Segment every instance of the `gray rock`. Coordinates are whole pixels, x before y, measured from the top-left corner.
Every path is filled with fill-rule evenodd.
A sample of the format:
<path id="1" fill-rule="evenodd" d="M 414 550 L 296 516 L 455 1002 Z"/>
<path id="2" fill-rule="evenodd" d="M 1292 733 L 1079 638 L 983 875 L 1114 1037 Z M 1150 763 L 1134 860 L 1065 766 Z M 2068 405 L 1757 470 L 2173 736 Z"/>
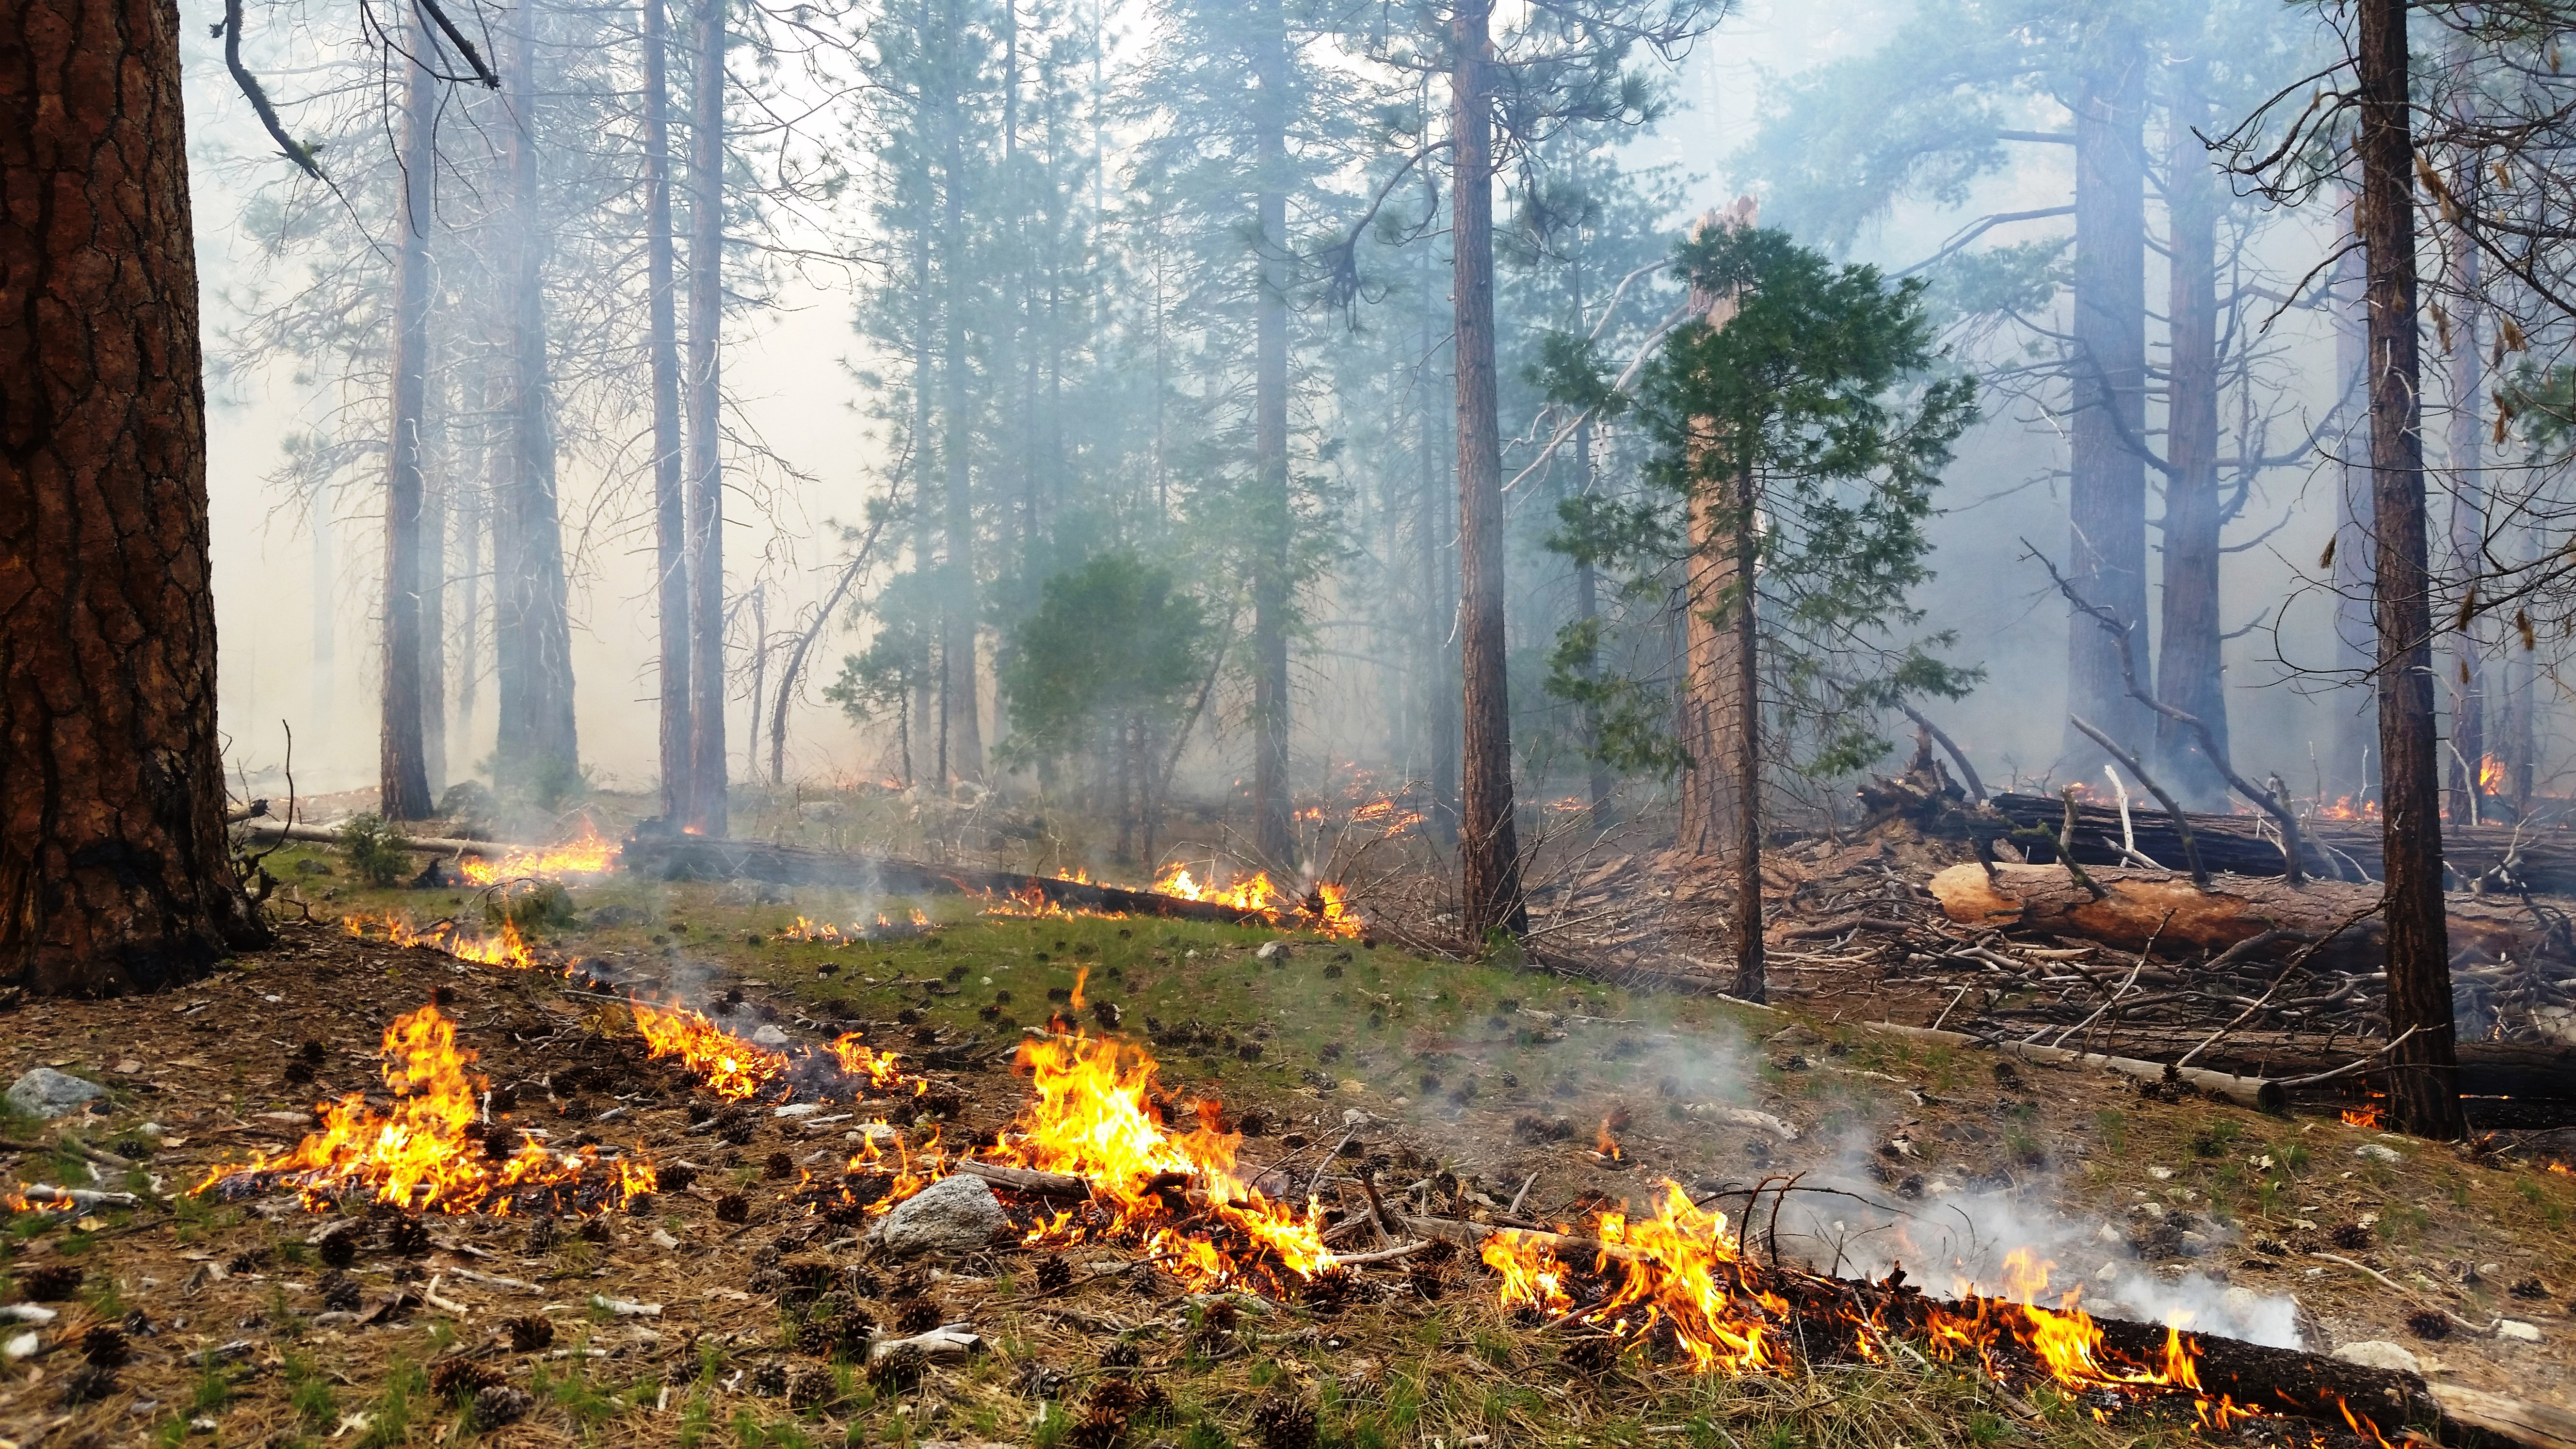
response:
<path id="1" fill-rule="evenodd" d="M 763 1025 L 751 1034 L 750 1040 L 754 1045 L 767 1048 L 784 1048 L 790 1044 L 790 1036 L 780 1027 L 772 1023 Z"/>
<path id="2" fill-rule="evenodd" d="M 48 1119 L 71 1112 L 89 1101 L 106 1096 L 106 1090 L 97 1084 L 45 1067 L 37 1067 L 26 1073 L 7 1090 L 6 1097 L 12 1107 L 23 1113 Z"/>
<path id="3" fill-rule="evenodd" d="M 1260 946 L 1254 953 L 1256 958 L 1265 963 L 1283 963 L 1293 958 L 1293 950 L 1287 942 L 1278 940 L 1271 940 Z"/>
<path id="4" fill-rule="evenodd" d="M 2333 1356 L 2339 1360 L 2378 1370 L 2408 1373 L 2421 1373 L 2421 1362 L 2413 1352 L 2401 1345 L 2384 1340 L 2367 1340 L 2348 1343 L 2336 1349 Z"/>
<path id="5" fill-rule="evenodd" d="M 607 929 L 641 924 L 645 919 L 644 913 L 635 907 L 619 903 L 610 903 L 591 911 L 586 923 L 590 929 Z"/>
<path id="6" fill-rule="evenodd" d="M 898 1206 L 886 1217 L 877 1234 L 880 1246 L 894 1255 L 956 1257 L 981 1248 L 1009 1227 L 1008 1218 L 988 1183 L 979 1177 L 961 1174 L 942 1179 Z"/>

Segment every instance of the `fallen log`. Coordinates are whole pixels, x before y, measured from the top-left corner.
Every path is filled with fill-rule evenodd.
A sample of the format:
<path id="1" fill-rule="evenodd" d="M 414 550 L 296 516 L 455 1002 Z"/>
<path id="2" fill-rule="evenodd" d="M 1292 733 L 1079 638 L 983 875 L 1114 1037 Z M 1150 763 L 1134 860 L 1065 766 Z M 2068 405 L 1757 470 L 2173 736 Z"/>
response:
<path id="1" fill-rule="evenodd" d="M 2095 1068 L 2147 1082 L 2163 1082 L 2171 1075 L 2194 1089 L 2260 1111 L 2277 1114 L 2287 1108 L 2287 1092 L 2279 1081 L 2235 1075 L 2196 1067 L 2174 1068 L 2159 1062 L 2008 1041 L 1991 1043 L 1965 1034 L 1886 1022 L 1862 1023 L 1867 1030 L 1960 1048 L 1990 1047 L 1999 1052 L 2038 1063 Z"/>
<path id="2" fill-rule="evenodd" d="M 1078 1176 L 1016 1168 L 963 1158 L 953 1164 L 954 1170 L 983 1179 L 993 1185 L 1032 1195 L 1083 1201 L 1092 1196 L 1088 1181 Z"/>
<path id="3" fill-rule="evenodd" d="M 2436 1383 L 2429 1385 L 2429 1392 L 2439 1406 L 2446 1427 L 2461 1426 L 2485 1436 L 2534 1449 L 2576 1449 L 2576 1414 L 2544 1404 L 2514 1399 L 2457 1385 Z"/>
<path id="4" fill-rule="evenodd" d="M 2384 966 L 2383 928 L 2375 916 L 2354 920 L 2379 900 L 2380 887 L 2327 880 L 2292 888 L 2276 877 L 2221 876 L 2204 892 L 2179 873 L 2094 867 L 2084 873 L 2101 894 L 2089 891 L 2061 866 L 2000 865 L 1991 879 L 1978 864 L 1962 864 L 1936 873 L 1929 886 L 1950 921 L 1971 927 L 2081 938 L 2128 950 L 2142 950 L 2152 938 L 2161 948 L 2221 951 L 2272 932 L 2273 939 L 2250 954 L 2256 959 L 2282 960 L 2308 946 L 2318 946 L 2310 961 L 2320 968 L 2368 972 Z M 2451 947 L 2456 952 L 2473 945 L 2495 956 L 2527 957 L 2548 943 L 2548 934 L 2527 909 L 2484 898 L 2455 894 L 2448 897 Z"/>
<path id="5" fill-rule="evenodd" d="M 514 851 L 537 851 L 544 847 L 457 838 L 401 836 L 396 841 L 396 847 L 418 853 L 448 855 L 497 856 Z M 306 843 L 337 844 L 342 839 L 338 827 L 298 823 L 294 824 L 261 818 L 250 820 L 239 826 L 250 840 L 261 841 L 282 839 Z"/>

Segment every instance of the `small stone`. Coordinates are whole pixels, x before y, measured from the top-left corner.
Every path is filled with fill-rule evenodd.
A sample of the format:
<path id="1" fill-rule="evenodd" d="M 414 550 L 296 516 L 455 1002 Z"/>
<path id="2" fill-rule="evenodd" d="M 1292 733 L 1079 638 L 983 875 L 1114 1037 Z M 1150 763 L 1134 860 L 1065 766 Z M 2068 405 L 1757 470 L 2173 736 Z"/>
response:
<path id="1" fill-rule="evenodd" d="M 1257 960 L 1272 964 L 1283 963 L 1293 958 L 1293 950 L 1286 941 L 1271 940 L 1260 946 L 1254 953 Z"/>
<path id="2" fill-rule="evenodd" d="M 772 1023 L 763 1025 L 752 1034 L 750 1041 L 755 1045 L 768 1048 L 783 1048 L 789 1045 L 790 1039 L 785 1031 L 776 1024 Z"/>
<path id="3" fill-rule="evenodd" d="M 2402 1345 L 2382 1340 L 2366 1340 L 2346 1344 L 2335 1350 L 2334 1358 L 2364 1367 L 2384 1371 L 2421 1374 L 2421 1362 L 2416 1354 Z"/>
<path id="4" fill-rule="evenodd" d="M 0 1345 L 0 1355 L 13 1361 L 32 1357 L 41 1345 L 41 1335 L 33 1330 L 12 1336 Z"/>
<path id="5" fill-rule="evenodd" d="M 926 1255 L 956 1257 L 980 1249 L 1009 1227 L 1009 1220 L 990 1186 L 981 1178 L 962 1174 L 942 1179 L 898 1206 L 878 1229 L 878 1242 L 887 1252 L 899 1256 Z"/>
<path id="6" fill-rule="evenodd" d="M 24 1074 L 7 1090 L 6 1097 L 11 1105 L 24 1114 L 49 1119 L 74 1111 L 90 1101 L 107 1095 L 104 1088 L 92 1082 L 46 1067 L 37 1067 Z"/>
<path id="7" fill-rule="evenodd" d="M 2402 1153 L 2378 1143 L 2366 1143 L 2356 1148 L 2356 1156 L 2375 1162 L 2386 1164 L 2396 1164 L 2405 1160 Z"/>
<path id="8" fill-rule="evenodd" d="M 2542 1333 L 2536 1325 L 2523 1321 L 2508 1319 L 2499 1319 L 2496 1326 L 2496 1335 L 2501 1339 L 2535 1343 L 2542 1341 Z"/>

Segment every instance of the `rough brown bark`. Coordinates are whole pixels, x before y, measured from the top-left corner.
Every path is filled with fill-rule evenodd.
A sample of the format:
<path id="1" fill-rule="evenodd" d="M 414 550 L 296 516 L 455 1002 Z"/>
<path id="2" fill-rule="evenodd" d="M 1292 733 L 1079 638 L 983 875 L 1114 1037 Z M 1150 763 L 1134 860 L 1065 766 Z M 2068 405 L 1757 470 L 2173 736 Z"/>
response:
<path id="1" fill-rule="evenodd" d="M 2060 866 L 2000 865 L 1991 881 L 1982 866 L 1971 862 L 1937 872 L 1929 886 L 1948 918 L 1963 925 L 2078 937 L 2129 950 L 2141 950 L 2152 937 L 2165 952 L 2220 951 L 2271 929 L 2295 933 L 2256 953 L 2259 959 L 2284 959 L 2326 934 L 2381 898 L 2380 887 L 2346 882 L 2313 882 L 2295 888 L 2273 877 L 2219 876 L 2211 890 L 2201 891 L 2183 874 L 2089 866 L 2084 874 L 2106 892 L 2097 899 Z M 2496 955 L 2521 955 L 2546 938 L 2546 931 L 2527 910 L 2462 894 L 2446 904 L 2459 939 Z M 2353 923 L 2311 959 L 2321 967 L 2373 971 L 2385 949 L 2386 928 L 2375 916 Z"/>
<path id="2" fill-rule="evenodd" d="M 1288 777 L 1290 721 L 1288 649 L 1292 528 L 1288 439 L 1288 287 L 1285 179 L 1287 55 L 1286 21 L 1279 0 L 1260 0 L 1252 114 L 1256 133 L 1257 207 L 1254 468 L 1252 589 L 1254 700 L 1253 704 L 1255 841 L 1259 855 L 1276 865 L 1294 866 Z"/>
<path id="3" fill-rule="evenodd" d="M 2358 0 L 2357 88 L 2360 98 L 2356 151 L 2363 178 L 2358 215 L 2367 256 L 2368 376 L 2375 562 L 2374 566 L 2387 932 L 2388 1009 L 2391 1034 L 2416 1031 L 2391 1057 L 2391 1119 L 2400 1130 L 2435 1139 L 2455 1139 L 2465 1131 L 2456 1089 L 2455 1044 L 2445 914 L 2432 660 L 2428 530 L 2421 428 L 2417 279 L 2405 0 Z"/>
<path id="4" fill-rule="evenodd" d="M 2068 578 L 2082 598 L 2109 609 L 2143 647 L 2147 612 L 2145 557 L 2145 412 L 2143 131 L 2145 54 L 2132 28 L 2117 22 L 2106 32 L 2075 106 L 2076 191 L 2070 449 Z M 2115 645 L 2097 623 L 2078 614 L 2070 618 L 2067 708 L 2137 749 L 2154 737 L 2150 713 L 2127 693 Z M 2105 755 L 2069 726 L 2063 752 L 2072 779 L 2097 777 Z"/>
<path id="5" fill-rule="evenodd" d="M 1456 359 L 1463 736 L 1460 843 L 1462 923 L 1471 942 L 1498 928 L 1520 936 L 1529 929 L 1516 834 L 1506 653 L 1505 536 L 1500 473 L 1492 246 L 1492 123 L 1489 84 L 1491 0 L 1461 0 L 1451 18 L 1453 137 L 1453 294 Z"/>
<path id="6" fill-rule="evenodd" d="M 683 471 L 674 220 L 671 201 L 669 125 L 668 24 L 666 0 L 643 0 L 645 171 L 649 319 L 651 352 L 659 663 L 658 739 L 664 821 L 683 822 L 692 795 L 692 726 L 686 488 Z"/>
<path id="7" fill-rule="evenodd" d="M 423 528 L 422 422 L 426 404 L 432 175 L 435 158 L 433 81 L 424 64 L 405 64 L 397 162 L 403 190 L 395 262 L 386 498 L 380 706 L 379 808 L 388 820 L 417 820 L 431 811 L 423 729 L 421 559 Z M 406 17 L 407 45 L 424 60 L 436 53 L 425 23 Z"/>
<path id="8" fill-rule="evenodd" d="M 1731 618 L 1745 574 L 1737 542 L 1738 520 L 1750 512 L 1732 492 L 1695 485 L 1686 505 L 1689 552 L 1685 564 L 1684 634 L 1686 670 L 1677 738 L 1690 763 L 1681 776 L 1677 847 L 1691 854 L 1714 858 L 1734 853 L 1744 830 L 1739 764 L 1746 748 L 1741 679 L 1751 659 Z M 1723 328 L 1735 313 L 1737 298 L 1694 289 L 1688 299 L 1691 314 L 1712 328 Z M 1747 198 L 1725 210 L 1705 213 L 1696 225 L 1699 232 L 1753 225 L 1755 214 Z M 1694 440 L 1694 450 L 1705 451 L 1715 440 L 1701 435 Z"/>
<path id="9" fill-rule="evenodd" d="M 2177 70 L 2167 135 L 2169 367 L 2167 460 L 2159 649 L 2155 686 L 2159 699 L 2204 721 L 2223 752 L 2228 746 L 2219 604 L 2222 520 L 2219 478 L 2219 342 L 2214 181 L 2209 156 L 2194 130 L 2208 128 L 2197 61 Z M 2162 782 L 2191 805 L 2210 805 L 2226 799 L 2227 787 L 2219 772 L 2202 756 L 2196 734 L 2161 716 L 2157 723 Z"/>
<path id="10" fill-rule="evenodd" d="M 724 744 L 723 523 L 720 415 L 726 0 L 698 0 L 694 17 L 694 76 L 691 167 L 690 324 L 688 344 L 688 513 L 691 731 L 687 828 L 713 837 L 728 834 L 728 769 Z"/>
<path id="11" fill-rule="evenodd" d="M 266 935 L 237 889 L 225 852 L 196 275 L 183 134 L 177 10 L 166 0 L 25 0 L 0 27 L 0 560 L 0 977 L 42 994 L 107 994 L 168 986 Z"/>

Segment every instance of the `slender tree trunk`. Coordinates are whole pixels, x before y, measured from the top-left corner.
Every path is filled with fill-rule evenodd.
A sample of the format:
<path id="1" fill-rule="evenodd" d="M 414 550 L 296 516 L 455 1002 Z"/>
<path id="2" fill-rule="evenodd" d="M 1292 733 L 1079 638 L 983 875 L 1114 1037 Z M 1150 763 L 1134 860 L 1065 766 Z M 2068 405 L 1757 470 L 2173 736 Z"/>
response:
<path id="1" fill-rule="evenodd" d="M 426 402 L 430 268 L 428 233 L 432 224 L 435 91 L 426 63 L 435 52 L 427 26 L 407 19 L 403 28 L 422 63 L 405 64 L 398 159 L 403 192 L 395 266 L 386 504 L 385 582 L 382 603 L 383 662 L 380 733 L 379 807 L 386 819 L 413 820 L 427 817 L 431 810 L 423 729 L 421 563 L 424 488 L 421 431 Z"/>
<path id="2" fill-rule="evenodd" d="M 1254 800 L 1257 853 L 1275 865 L 1294 865 L 1288 780 L 1290 719 L 1288 652 L 1292 510 L 1288 457 L 1288 331 L 1285 166 L 1287 39 L 1282 0 L 1258 0 L 1252 115 L 1256 132 L 1257 212 L 1254 463 L 1252 534 Z"/>
<path id="3" fill-rule="evenodd" d="M 2420 410 L 2420 358 L 2405 0 L 2358 0 L 2358 155 L 2363 177 L 2359 215 L 2367 253 L 2370 408 L 2383 805 L 2388 1030 L 2395 1037 L 2414 1032 L 2390 1052 L 2388 1080 L 2393 1122 L 2401 1131 L 2446 1141 L 2462 1136 L 2444 900 L 2431 641 L 2429 546 Z"/>
<path id="4" fill-rule="evenodd" d="M 447 759 L 446 625 L 447 543 L 450 486 L 444 474 L 450 458 L 445 389 L 440 388 L 426 405 L 422 429 L 422 505 L 420 514 L 419 593 L 420 662 L 418 667 L 422 729 L 422 754 L 428 797 L 434 804 L 446 789 Z"/>
<path id="5" fill-rule="evenodd" d="M 941 627 L 944 787 L 952 778 L 980 781 L 983 773 L 976 649 L 978 618 L 970 469 L 972 433 L 964 316 L 969 296 L 964 209 L 965 171 L 959 38 L 952 26 L 946 38 L 947 72 L 940 103 L 944 120 L 942 271 L 944 298 L 943 510 L 945 581 Z"/>
<path id="6" fill-rule="evenodd" d="M 688 522 L 681 419 L 674 215 L 671 200 L 667 0 L 643 0 L 644 73 L 643 100 L 647 270 L 653 429 L 655 526 L 659 639 L 658 736 L 663 818 L 668 827 L 687 821 L 695 794 L 692 772 L 693 731 Z"/>
<path id="7" fill-rule="evenodd" d="M 259 945 L 267 933 L 236 887 L 224 835 L 197 290 L 182 118 L 178 11 L 166 0 L 25 0 L 0 45 L 0 822 L 0 979 L 46 995 L 113 995 L 188 981 L 231 949 Z"/>
<path id="8" fill-rule="evenodd" d="M 567 789 L 578 767 L 567 587 L 561 538 L 543 284 L 547 229 L 539 187 L 534 58 L 539 11 L 522 9 L 504 38 L 508 57 L 503 87 L 509 99 L 508 161 L 511 204 L 510 274 L 506 283 L 510 361 L 507 406 L 509 476 L 501 505 L 513 555 L 502 561 L 500 624 L 517 636 L 504 655 L 517 661 L 499 679 L 499 753 L 518 778 L 548 790 Z"/>
<path id="9" fill-rule="evenodd" d="M 757 780 L 758 737 L 757 722 L 761 717 L 768 655 L 768 635 L 766 629 L 766 590 L 764 584 L 755 587 L 750 598 L 752 621 L 750 640 L 752 671 L 749 718 L 753 725 L 746 729 L 746 780 Z"/>
<path id="10" fill-rule="evenodd" d="M 336 624 L 337 580 L 332 537 L 335 520 L 331 494 L 326 482 L 316 478 L 308 502 L 308 517 L 311 530 L 310 585 L 312 592 L 310 691 L 308 732 L 318 739 L 329 733 L 343 685 L 336 677 Z"/>
<path id="11" fill-rule="evenodd" d="M 2339 495 L 2331 577 L 2335 599 L 2335 671 L 2342 684 L 2328 697 L 2334 718 L 2327 792 L 2347 798 L 2355 810 L 2372 797 L 2378 779 L 2375 692 L 2365 686 L 2376 664 L 2371 567 L 2375 550 L 2369 521 L 2372 478 L 2368 465 L 2369 433 L 2367 278 L 2361 247 L 2347 248 L 2336 263 L 2333 282 L 2334 362 L 2338 387 L 2335 454 Z M 2343 237 L 2358 241 L 2357 194 L 2346 190 L 2338 207 Z"/>
<path id="12" fill-rule="evenodd" d="M 2472 595 L 2483 572 L 2487 507 L 2487 481 L 2483 463 L 2482 403 L 2485 388 L 2481 336 L 2483 314 L 2481 256 L 2476 246 L 2452 227 L 2443 234 L 2455 302 L 2446 331 L 2449 403 L 2447 448 L 2452 480 L 2446 562 L 2450 571 Z M 2483 821 L 2488 728 L 2481 620 L 2474 614 L 2449 636 L 2449 684 L 2452 751 L 2448 764 L 2450 820 L 2462 826 Z M 2463 155 L 2448 181 L 2462 208 L 2475 208 L 2483 176 L 2474 155 Z M 2464 55 L 2451 61 L 2459 82 L 2453 120 L 2461 126 L 2474 126 L 2478 120 Z"/>
<path id="13" fill-rule="evenodd" d="M 714 837 L 728 834 L 728 771 L 725 747 L 723 613 L 723 514 L 720 421 L 726 0 L 698 0 L 693 20 L 694 73 L 691 172 L 692 185 L 687 383 L 688 399 L 688 518 L 691 725 L 689 829 Z"/>
<path id="14" fill-rule="evenodd" d="M 1758 640 L 1758 491 L 1750 468 L 1739 475 L 1730 504 L 1736 576 L 1741 586 L 1733 618 L 1735 750 L 1733 765 L 1737 834 L 1733 861 L 1736 878 L 1735 939 L 1737 962 L 1734 996 L 1755 1003 L 1767 1001 L 1762 883 L 1764 816 L 1762 808 L 1763 751 Z"/>
<path id="15" fill-rule="evenodd" d="M 2143 135 L 2145 54 L 2133 30 L 2115 24 L 2095 69 L 2084 76 L 2076 107 L 2076 187 L 2068 577 L 2080 594 L 2129 626 L 2141 668 L 2146 665 L 2145 474 L 2144 209 Z M 2116 646 L 2093 618 L 2070 614 L 2068 707 L 2121 740 L 2141 749 L 2154 737 L 2150 711 L 2126 693 Z M 2077 779 L 2097 775 L 2104 754 L 2069 725 L 2062 754 Z"/>
<path id="16" fill-rule="evenodd" d="M 1417 530 L 1423 607 L 1419 688 L 1424 692 L 1430 800 L 1427 812 L 1435 839 L 1445 846 L 1457 843 L 1461 737 L 1459 670 L 1454 642 L 1459 614 L 1451 583 L 1458 575 L 1445 545 L 1452 532 L 1444 501 L 1448 494 L 1440 467 L 1445 451 L 1435 404 L 1436 391 L 1426 386 L 1420 424 L 1419 452 L 1421 473 Z M 1425 368 L 1434 352 L 1429 334 L 1430 299 L 1425 297 Z"/>
<path id="17" fill-rule="evenodd" d="M 1613 776 L 1598 754 L 1601 738 L 1598 708 L 1588 703 L 1581 710 L 1580 728 L 1587 761 L 1589 817 L 1596 830 L 1614 824 Z M 1574 455 L 1573 497 L 1588 499 L 1593 493 L 1596 466 L 1594 425 L 1588 413 L 1577 423 L 1571 443 Z M 1575 561 L 1573 571 L 1575 621 L 1589 631 L 1598 619 L 1598 574 L 1588 555 Z M 1586 329 L 1581 253 L 1578 249 L 1569 265 L 1568 272 L 1573 328 Z M 1597 641 L 1588 648 L 1579 673 L 1588 684 L 1598 677 Z"/>
<path id="18" fill-rule="evenodd" d="M 1491 0 L 1460 0 L 1451 21 L 1453 128 L 1453 254 L 1459 474 L 1463 747 L 1460 844 L 1462 924 L 1471 943 L 1495 929 L 1525 935 L 1529 923 L 1522 889 L 1513 792 L 1506 639 L 1505 524 L 1501 490 L 1493 291 L 1491 105 L 1489 86 Z"/>
<path id="19" fill-rule="evenodd" d="M 928 582 L 938 578 L 930 465 L 936 453 L 932 431 L 932 390 L 936 381 L 931 338 L 936 322 L 931 242 L 926 227 L 915 238 L 911 379 L 913 407 L 911 461 L 913 570 Z M 939 703 L 945 693 L 934 677 L 935 656 L 934 629 L 916 629 L 918 651 L 912 667 L 905 782 L 908 789 L 919 781 L 913 745 L 927 746 L 936 738 L 944 743 L 933 764 L 932 781 L 945 785 L 944 729 L 939 721 Z"/>
<path id="20" fill-rule="evenodd" d="M 453 738 L 471 741 L 478 702 L 485 563 L 482 544 L 488 527 L 488 502 L 480 487 L 488 445 L 484 429 L 478 425 L 472 434 L 478 441 L 460 460 L 455 476 L 459 489 L 455 511 L 461 592 L 454 664 L 456 710 Z M 470 402 L 482 396 L 485 390 L 477 368 L 469 371 L 463 396 Z"/>
<path id="21" fill-rule="evenodd" d="M 2206 722 L 2223 751 L 2228 739 L 2219 605 L 2222 526 L 2218 456 L 2220 372 L 2216 253 L 2217 208 L 2210 160 L 2195 131 L 2208 128 L 2198 62 L 2187 62 L 2175 72 L 2167 132 L 2169 374 L 2161 614 L 2156 684 L 2159 699 Z M 2165 766 L 2162 783 L 2198 804 L 2224 801 L 2226 783 L 2200 749 L 2196 735 L 2160 717 L 2157 752 Z"/>

